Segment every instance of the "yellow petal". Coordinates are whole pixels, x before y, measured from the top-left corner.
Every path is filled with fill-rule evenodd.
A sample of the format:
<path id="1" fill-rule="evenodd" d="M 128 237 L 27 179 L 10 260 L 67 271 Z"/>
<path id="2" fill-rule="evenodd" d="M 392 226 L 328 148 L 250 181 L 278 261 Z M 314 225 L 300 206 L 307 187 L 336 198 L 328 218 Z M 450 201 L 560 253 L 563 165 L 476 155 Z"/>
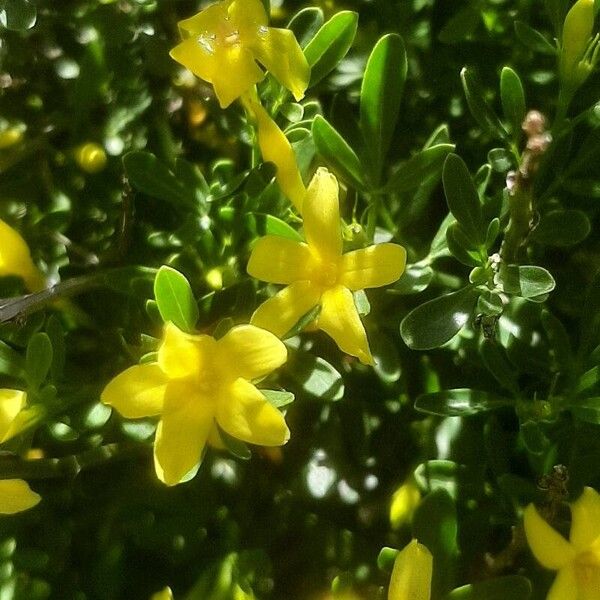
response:
<path id="1" fill-rule="evenodd" d="M 339 260 L 342 250 L 341 224 L 339 206 L 339 189 L 337 179 L 326 168 L 319 168 L 310 183 L 304 201 L 302 210 L 304 222 L 304 231 L 309 247 L 324 260 L 335 261 Z"/>
<path id="2" fill-rule="evenodd" d="M 297 101 L 302 99 L 309 83 L 310 77 L 310 67 L 301 48 L 292 31 L 285 29 L 269 28 L 257 37 L 255 43 L 251 47 L 257 59 L 284 87 L 291 91 Z"/>
<path id="3" fill-rule="evenodd" d="M 162 590 L 152 595 L 151 600 L 173 600 L 173 595 L 171 590 L 168 586 Z"/>
<path id="4" fill-rule="evenodd" d="M 257 241 L 252 250 L 247 269 L 248 273 L 253 277 L 266 282 L 281 284 L 288 284 L 298 280 L 306 280 L 310 278 L 311 272 L 310 268 L 311 254 L 306 244 L 278 236 L 268 235 Z"/>
<path id="5" fill-rule="evenodd" d="M 186 383 L 175 381 L 170 383 L 167 389 L 162 417 L 157 428 L 154 446 L 154 462 L 157 475 L 162 482 L 170 486 L 178 484 L 186 474 L 199 464 L 209 435 L 214 424 L 214 400 L 199 394 L 197 389 Z"/>
<path id="6" fill-rule="evenodd" d="M 269 403 L 255 386 L 240 377 L 230 386 L 222 391 L 217 410 L 217 421 L 220 427 L 231 436 L 246 442 L 266 446 L 279 446 L 285 444 L 289 439 L 290 434 L 283 415 Z"/>
<path id="7" fill-rule="evenodd" d="M 132 366 L 117 376 L 106 386 L 101 395 L 102 402 L 113 407 L 123 416 L 127 418 L 138 418 L 157 415 L 162 411 L 164 398 L 168 379 L 156 363 Z"/>
<path id="8" fill-rule="evenodd" d="M 263 4 L 261 0 L 232 0 L 227 7 L 227 14 L 231 22 L 242 38 L 245 42 L 249 38 L 257 36 L 259 32 L 259 28 L 264 27 L 268 24 L 268 17 Z"/>
<path id="9" fill-rule="evenodd" d="M 406 250 L 401 246 L 390 243 L 385 243 L 343 254 L 341 266 L 342 274 L 339 283 L 354 291 L 369 288 L 386 286 L 398 280 L 404 271 L 406 263 Z"/>
<path id="10" fill-rule="evenodd" d="M 433 557 L 427 548 L 413 539 L 397 556 L 394 563 L 388 595 L 388 600 L 430 600 L 433 563 Z"/>
<path id="11" fill-rule="evenodd" d="M 571 566 L 566 566 L 559 571 L 548 593 L 546 600 L 582 600 L 578 594 L 578 588 L 574 570 Z M 600 597 L 596 596 L 596 600 Z"/>
<path id="12" fill-rule="evenodd" d="M 322 309 L 318 319 L 318 327 L 332 337 L 342 351 L 358 358 L 364 364 L 373 365 L 373 361 L 364 327 L 357 311 L 351 291 L 343 286 L 337 286 L 324 292 L 321 301 Z"/>
<path id="13" fill-rule="evenodd" d="M 200 36 L 186 39 L 170 51 L 171 57 L 202 79 L 213 84 L 216 95 L 222 108 L 226 108 L 233 102 L 264 77 L 264 73 L 257 65 L 251 52 L 241 44 L 218 46 L 207 36 Z"/>
<path id="14" fill-rule="evenodd" d="M 412 517 L 421 500 L 421 494 L 415 482 L 409 480 L 397 489 L 394 493 L 390 509 L 390 521 L 393 529 L 398 529 L 412 520 Z"/>
<path id="15" fill-rule="evenodd" d="M 309 281 L 296 281 L 259 306 L 252 316 L 251 324 L 270 331 L 280 338 L 290 331 L 303 316 L 319 304 L 321 291 Z"/>
<path id="16" fill-rule="evenodd" d="M 173 323 L 168 323 L 164 329 L 163 340 L 158 353 L 158 365 L 169 378 L 183 378 L 193 376 L 199 372 L 203 365 L 214 350 L 215 340 L 208 335 L 193 335 L 187 334 L 179 329 Z"/>
<path id="17" fill-rule="evenodd" d="M 532 552 L 538 561 L 545 567 L 549 569 L 556 570 L 561 569 L 573 560 L 575 556 L 575 552 L 571 544 L 558 533 L 541 517 L 533 504 L 531 504 L 524 510 L 524 526 L 527 540 Z"/>
<path id="18" fill-rule="evenodd" d="M 579 552 L 586 551 L 600 536 L 600 494 L 590 487 L 585 487 L 582 494 L 575 502 L 571 503 L 572 522 L 570 533 L 570 540 L 574 548 Z"/>
<path id="19" fill-rule="evenodd" d="M 261 378 L 267 375 L 285 363 L 287 359 L 287 350 L 284 344 L 271 332 L 252 325 L 239 325 L 229 330 L 224 337 L 217 342 L 216 360 L 219 370 L 231 373 L 249 380 Z"/>
<path id="20" fill-rule="evenodd" d="M 25 241 L 19 233 L 0 219 L 0 276 L 18 276 L 22 278 L 29 291 L 33 292 L 39 291 L 45 287 L 44 277 L 33 263 L 29 249 Z"/>
<path id="21" fill-rule="evenodd" d="M 10 479 L 0 481 L 0 514 L 12 514 L 27 510 L 38 504 L 42 498 L 37 493 L 33 492 L 25 481 L 20 479 Z"/>
<path id="22" fill-rule="evenodd" d="M 11 429 L 11 426 L 18 415 L 26 404 L 26 394 L 24 391 L 7 389 L 0 389 L 0 442 L 4 442 L 12 436 L 8 435 Z"/>
<path id="23" fill-rule="evenodd" d="M 215 2 L 192 17 L 183 20 L 178 23 L 179 30 L 183 38 L 202 34 L 203 33 L 216 32 L 220 30 L 227 16 L 227 6 L 232 0 L 222 2 Z"/>
<path id="24" fill-rule="evenodd" d="M 274 163 L 277 168 L 276 180 L 283 194 L 294 204 L 298 211 L 302 211 L 302 204 L 306 191 L 298 166 L 295 153 L 288 139 L 274 121 L 259 103 L 250 100 L 248 105 L 255 117 L 257 124 L 258 141 L 264 161 Z"/>

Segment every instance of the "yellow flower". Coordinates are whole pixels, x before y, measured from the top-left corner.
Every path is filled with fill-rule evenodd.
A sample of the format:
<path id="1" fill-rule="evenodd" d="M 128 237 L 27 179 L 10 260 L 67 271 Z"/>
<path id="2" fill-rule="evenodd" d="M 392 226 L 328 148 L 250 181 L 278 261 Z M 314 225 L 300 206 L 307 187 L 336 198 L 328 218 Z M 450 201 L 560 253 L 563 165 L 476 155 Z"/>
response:
<path id="1" fill-rule="evenodd" d="M 412 516 L 421 501 L 421 494 L 416 484 L 412 480 L 408 480 L 394 492 L 390 510 L 390 521 L 393 529 L 397 529 L 412 520 Z"/>
<path id="2" fill-rule="evenodd" d="M 179 26 L 183 41 L 171 51 L 171 57 L 194 73 L 198 77 L 212 84 L 221 107 L 225 108 L 264 78 L 264 72 L 259 67 L 257 62 L 270 71 L 279 82 L 292 92 L 297 101 L 302 98 L 309 82 L 310 68 L 292 31 L 268 27 L 268 18 L 261 0 L 223 0 L 210 6 L 193 17 L 179 22 Z"/>
<path id="3" fill-rule="evenodd" d="M 569 542 L 557 532 L 541 517 L 533 504 L 528 505 L 524 513 L 524 527 L 528 543 L 535 557 L 546 568 L 559 572 L 547 596 L 547 600 L 600 600 L 600 496 L 594 489 L 586 487 L 578 500 L 571 504 L 572 521 Z"/>
<path id="4" fill-rule="evenodd" d="M 33 492 L 25 481 L 20 479 L 8 479 L 6 480 L 0 480 L 0 514 L 12 514 L 24 511 L 29 509 L 36 505 L 40 502 L 41 498 L 37 493 Z"/>
<path id="5" fill-rule="evenodd" d="M 256 120 L 258 140 L 263 160 L 274 163 L 277 168 L 276 180 L 285 196 L 290 199 L 300 213 L 302 210 L 302 205 L 306 190 L 299 171 L 294 151 L 289 141 L 285 135 L 256 98 L 252 98 L 252 94 L 247 94 L 243 99 L 246 106 Z"/>
<path id="6" fill-rule="evenodd" d="M 173 600 L 173 595 L 171 590 L 168 586 L 162 590 L 152 595 L 151 600 Z"/>
<path id="7" fill-rule="evenodd" d="M 29 291 L 34 292 L 44 289 L 45 285 L 44 277 L 34 264 L 28 247 L 25 241 L 17 231 L 12 228 L 0 219 L 0 276 L 18 276 L 22 278 Z"/>
<path id="8" fill-rule="evenodd" d="M 397 555 L 394 563 L 388 595 L 388 600 L 429 600 L 431 593 L 431 585 L 433 562 L 433 557 L 427 548 L 414 539 Z"/>
<path id="9" fill-rule="evenodd" d="M 337 180 L 325 169 L 319 169 L 310 184 L 303 202 L 304 231 L 306 243 L 298 242 L 281 237 L 270 235 L 260 239 L 253 249 L 248 266 L 248 274 L 263 281 L 289 285 L 260 306 L 253 315 L 251 322 L 282 337 L 307 313 L 317 306 L 321 306 L 317 327 L 332 337 L 342 351 L 357 357 L 365 364 L 373 363 L 365 330 L 355 306 L 352 292 L 387 285 L 397 280 L 404 270 L 406 259 L 405 248 L 388 242 L 343 254 Z"/>
<path id="10" fill-rule="evenodd" d="M 283 343 L 267 331 L 251 325 L 236 326 L 217 342 L 212 336 L 186 334 L 170 323 L 165 326 L 164 335 L 156 362 L 131 367 L 113 379 L 105 388 L 101 397 L 103 402 L 114 407 L 126 418 L 136 418 L 160 415 L 154 446 L 155 469 L 160 480 L 169 485 L 175 485 L 200 462 L 205 444 L 222 445 L 216 424 L 232 437 L 251 443 L 266 446 L 284 445 L 289 440 L 289 432 L 282 414 L 274 408 L 250 381 L 264 377 L 284 363 L 287 357 L 287 351 Z"/>

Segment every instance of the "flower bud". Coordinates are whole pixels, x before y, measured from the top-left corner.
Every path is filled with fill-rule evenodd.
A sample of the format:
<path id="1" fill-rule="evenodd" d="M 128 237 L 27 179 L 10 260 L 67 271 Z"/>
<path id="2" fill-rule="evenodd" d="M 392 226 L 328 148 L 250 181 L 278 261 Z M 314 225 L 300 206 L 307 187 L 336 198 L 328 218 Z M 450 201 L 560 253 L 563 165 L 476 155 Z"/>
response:
<path id="1" fill-rule="evenodd" d="M 565 18 L 562 36 L 562 47 L 560 61 L 561 78 L 566 82 L 576 87 L 584 83 L 578 75 L 578 66 L 585 54 L 587 48 L 591 41 L 594 21 L 594 0 L 578 0 L 572 7 Z"/>
<path id="2" fill-rule="evenodd" d="M 11 147 L 15 145 L 21 141 L 23 137 L 22 130 L 16 127 L 12 127 L 0 132 L 0 151 Z"/>
<path id="3" fill-rule="evenodd" d="M 107 161 L 106 153 L 100 145 L 92 142 L 88 142 L 78 147 L 75 151 L 75 159 L 79 167 L 86 173 L 93 174 L 100 172 L 105 168 Z"/>

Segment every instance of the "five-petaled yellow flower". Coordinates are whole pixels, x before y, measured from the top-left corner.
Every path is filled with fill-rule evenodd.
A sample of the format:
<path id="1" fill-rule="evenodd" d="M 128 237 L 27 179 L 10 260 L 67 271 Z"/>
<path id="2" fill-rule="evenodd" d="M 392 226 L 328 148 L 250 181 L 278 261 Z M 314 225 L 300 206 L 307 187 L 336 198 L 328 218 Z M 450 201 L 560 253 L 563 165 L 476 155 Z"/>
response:
<path id="1" fill-rule="evenodd" d="M 414 538 L 397 556 L 394 563 L 388 594 L 388 600 L 430 600 L 431 592 L 431 583 L 433 567 L 433 558 L 429 550 Z"/>
<path id="2" fill-rule="evenodd" d="M 33 507 L 39 503 L 41 498 L 38 494 L 34 492 L 24 480 L 18 479 L 9 479 L 5 480 L 0 480 L 0 514 L 10 515 L 27 510 Z"/>
<path id="3" fill-rule="evenodd" d="M 30 251 L 25 241 L 19 233 L 0 219 L 0 276 L 18 276 L 22 278 L 29 291 L 34 292 L 42 290 L 45 286 L 44 278 L 39 269 L 35 266 L 31 257 Z"/>
<path id="4" fill-rule="evenodd" d="M 373 363 L 366 334 L 354 302 L 353 291 L 385 286 L 399 279 L 405 267 L 406 253 L 403 247 L 390 243 L 383 243 L 343 254 L 337 179 L 325 169 L 320 168 L 310 184 L 303 202 L 304 232 L 306 243 L 272 235 L 259 239 L 252 252 L 248 266 L 248 274 L 263 281 L 289 285 L 257 308 L 250 322 L 282 337 L 309 311 L 319 305 L 322 307 L 315 325 L 333 338 L 341 350 L 360 359 L 365 365 Z"/>
<path id="5" fill-rule="evenodd" d="M 217 425 L 228 434 L 242 441 L 265 446 L 277 446 L 285 444 L 289 438 L 289 432 L 283 416 L 250 381 L 265 377 L 287 360 L 287 351 L 283 343 L 271 333 L 252 325 L 240 325 L 232 328 L 219 341 L 208 335 L 186 334 L 169 322 L 165 327 L 163 339 L 155 362 L 130 367 L 111 381 L 102 393 L 102 401 L 114 407 L 126 418 L 136 418 L 160 415 L 154 446 L 155 467 L 158 477 L 168 485 L 174 485 L 199 464 L 206 443 L 222 446 Z"/>
<path id="6" fill-rule="evenodd" d="M 534 555 L 541 564 L 548 569 L 557 570 L 558 574 L 547 596 L 547 600 L 600 600 L 600 496 L 594 489 L 586 487 L 578 500 L 571 504 L 572 521 L 569 542 L 557 532 L 541 517 L 533 504 L 528 505 L 524 513 L 524 524 L 527 540 Z"/>
<path id="7" fill-rule="evenodd" d="M 192 17 L 178 23 L 183 41 L 170 52 L 172 57 L 200 78 L 212 84 L 221 107 L 225 108 L 263 79 L 264 73 L 257 63 L 262 65 L 299 100 L 303 97 L 310 78 L 310 67 L 293 33 L 289 30 L 268 27 L 268 17 L 261 0 L 221 0 Z"/>

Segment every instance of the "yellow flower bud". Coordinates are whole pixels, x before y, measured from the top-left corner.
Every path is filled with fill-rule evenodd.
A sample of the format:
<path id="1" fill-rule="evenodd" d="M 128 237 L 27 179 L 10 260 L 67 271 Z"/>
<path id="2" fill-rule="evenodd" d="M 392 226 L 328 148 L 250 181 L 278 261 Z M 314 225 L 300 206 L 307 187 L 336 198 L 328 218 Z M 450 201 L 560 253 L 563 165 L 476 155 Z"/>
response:
<path id="1" fill-rule="evenodd" d="M 150 600 L 173 600 L 173 595 L 171 590 L 168 586 L 162 590 L 158 592 L 154 593 Z"/>
<path id="2" fill-rule="evenodd" d="M 409 480 L 405 483 L 394 493 L 390 509 L 390 521 L 393 529 L 398 529 L 412 520 L 413 514 L 420 502 L 421 498 L 421 494 L 417 486 L 414 482 Z"/>
<path id="3" fill-rule="evenodd" d="M 594 0 L 578 0 L 572 7 L 565 18 L 562 36 L 562 47 L 560 61 L 560 70 L 562 79 L 572 85 L 577 86 L 583 82 L 578 74 L 578 65 L 584 57 L 587 48 L 591 41 L 594 22 Z"/>
<path id="4" fill-rule="evenodd" d="M 106 153 L 100 145 L 92 142 L 88 142 L 78 147 L 75 151 L 75 160 L 80 168 L 87 173 L 92 174 L 98 173 L 105 168 L 107 161 Z"/>
<path id="5" fill-rule="evenodd" d="M 210 288 L 217 291 L 223 289 L 223 276 L 222 271 L 218 268 L 214 268 L 206 273 L 205 278 L 206 282 Z"/>
<path id="6" fill-rule="evenodd" d="M 6 149 L 11 147 L 15 145 L 21 141 L 23 137 L 23 134 L 20 128 L 14 127 L 10 128 L 0 132 L 0 150 Z"/>
<path id="7" fill-rule="evenodd" d="M 29 291 L 35 292 L 44 289 L 45 285 L 44 277 L 34 264 L 31 257 L 29 249 L 25 241 L 18 232 L 5 223 L 4 221 L 0 220 L 0 276 L 7 276 L 11 275 L 21 277 L 24 281 Z"/>

